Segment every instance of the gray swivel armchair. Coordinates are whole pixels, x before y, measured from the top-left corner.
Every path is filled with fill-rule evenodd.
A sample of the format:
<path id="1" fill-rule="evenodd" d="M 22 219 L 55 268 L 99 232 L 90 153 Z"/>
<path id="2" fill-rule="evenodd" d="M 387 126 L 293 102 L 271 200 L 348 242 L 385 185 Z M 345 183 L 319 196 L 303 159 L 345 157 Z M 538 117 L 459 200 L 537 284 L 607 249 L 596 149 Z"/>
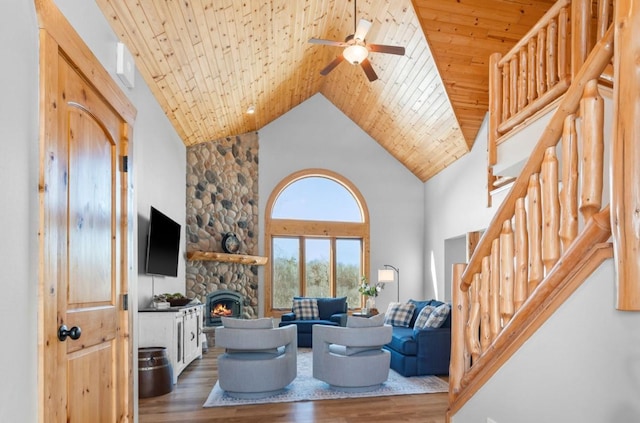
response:
<path id="1" fill-rule="evenodd" d="M 360 392 L 374 390 L 387 380 L 389 372 L 390 358 L 389 352 L 381 348 L 391 340 L 392 328 L 388 325 L 379 325 L 368 327 L 350 327 L 350 323 L 353 319 L 362 320 L 363 325 L 368 319 L 357 317 L 350 317 L 346 327 L 315 325 L 313 329 L 313 377 L 329 384 L 332 388 L 345 391 Z"/>
<path id="2" fill-rule="evenodd" d="M 225 391 L 228 395 L 239 398 L 259 398 L 277 394 L 296 378 L 297 372 L 297 329 L 295 325 L 273 328 L 271 318 L 249 320 L 222 318 L 223 326 L 215 328 L 215 345 L 226 349 L 224 353 L 218 357 L 218 374 L 220 388 Z"/>

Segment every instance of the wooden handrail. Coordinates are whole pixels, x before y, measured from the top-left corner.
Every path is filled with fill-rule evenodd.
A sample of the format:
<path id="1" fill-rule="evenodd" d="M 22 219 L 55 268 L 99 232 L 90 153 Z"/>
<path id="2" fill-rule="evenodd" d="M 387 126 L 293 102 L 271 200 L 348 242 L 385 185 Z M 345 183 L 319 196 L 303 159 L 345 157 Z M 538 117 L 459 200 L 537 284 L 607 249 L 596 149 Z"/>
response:
<path id="1" fill-rule="evenodd" d="M 473 279 L 473 275 L 480 271 L 482 257 L 490 254 L 490 243 L 499 236 L 503 222 L 513 216 L 517 199 L 525 196 L 531 175 L 539 172 L 543 157 L 548 147 L 555 146 L 563 133 L 564 120 L 569 115 L 573 114 L 578 108 L 586 84 L 591 80 L 597 78 L 611 60 L 613 53 L 613 27 L 611 26 L 590 54 L 581 69 L 576 76 L 571 86 L 565 94 L 524 167 L 511 189 L 509 196 L 505 199 L 495 215 L 471 258 L 468 266 L 462 275 L 460 288 L 466 292 Z"/>
<path id="2" fill-rule="evenodd" d="M 540 19 L 506 55 L 499 63 L 500 66 L 510 60 L 513 55 L 527 45 L 530 39 L 534 38 L 539 33 L 541 29 L 545 28 L 551 20 L 555 18 L 559 14 L 561 9 L 571 4 L 571 0 L 560 0 L 555 3 Z"/>

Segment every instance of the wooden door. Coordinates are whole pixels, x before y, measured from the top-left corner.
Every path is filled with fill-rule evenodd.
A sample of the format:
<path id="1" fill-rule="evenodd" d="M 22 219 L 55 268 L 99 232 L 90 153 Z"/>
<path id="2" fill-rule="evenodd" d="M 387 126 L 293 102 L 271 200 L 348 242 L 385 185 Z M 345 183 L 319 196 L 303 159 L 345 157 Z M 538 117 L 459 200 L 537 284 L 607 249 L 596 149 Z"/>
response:
<path id="1" fill-rule="evenodd" d="M 54 25 L 43 19 L 41 34 L 41 162 L 40 185 L 41 198 L 40 253 L 40 358 L 40 422 L 124 422 L 132 420 L 132 353 L 128 338 L 131 317 L 126 306 L 129 255 L 132 235 L 127 224 L 129 196 L 125 159 L 132 127 L 118 110 L 122 105 L 113 100 L 112 85 L 96 86 L 105 72 L 49 0 L 39 5 Z"/>

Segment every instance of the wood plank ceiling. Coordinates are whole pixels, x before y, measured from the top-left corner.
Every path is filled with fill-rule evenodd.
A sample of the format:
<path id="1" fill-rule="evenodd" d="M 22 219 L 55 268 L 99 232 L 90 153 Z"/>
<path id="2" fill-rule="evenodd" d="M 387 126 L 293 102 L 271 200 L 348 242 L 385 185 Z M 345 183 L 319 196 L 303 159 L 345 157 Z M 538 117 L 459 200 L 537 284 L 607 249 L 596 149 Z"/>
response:
<path id="1" fill-rule="evenodd" d="M 138 69 L 187 146 L 257 130 L 281 116 L 316 93 L 322 94 L 421 180 L 425 181 L 469 151 L 488 107 L 488 56 L 495 51 L 506 52 L 541 17 L 554 1 L 548 0 L 359 0 L 355 18 L 374 22 L 366 40 L 371 43 L 406 46 L 406 56 L 372 53 L 369 58 L 380 79 L 370 83 L 361 68 L 344 62 L 324 78 L 318 72 L 342 52 L 340 48 L 307 43 L 311 37 L 339 40 L 354 32 L 354 0 L 136 0 L 96 0 L 114 30 L 133 54 Z M 250 106 L 254 106 L 255 114 L 245 113 Z"/>

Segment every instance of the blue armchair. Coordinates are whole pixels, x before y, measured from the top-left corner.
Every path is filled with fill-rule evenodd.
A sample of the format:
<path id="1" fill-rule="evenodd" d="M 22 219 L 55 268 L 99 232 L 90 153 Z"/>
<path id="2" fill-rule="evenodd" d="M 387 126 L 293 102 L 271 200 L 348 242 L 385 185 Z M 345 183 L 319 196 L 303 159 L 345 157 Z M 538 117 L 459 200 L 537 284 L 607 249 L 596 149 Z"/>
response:
<path id="1" fill-rule="evenodd" d="M 293 324 L 297 325 L 297 335 L 298 347 L 312 347 L 312 331 L 313 325 L 317 324 L 335 326 L 346 326 L 348 306 L 347 305 L 346 297 L 340 297 L 338 298 L 315 298 L 317 301 L 318 315 L 318 319 L 302 319 L 301 316 L 297 316 L 293 311 L 282 315 L 279 325 L 281 327 Z M 293 300 L 307 298 L 311 297 L 294 297 Z"/>
<path id="2" fill-rule="evenodd" d="M 409 327 L 393 327 L 392 340 L 383 347 L 391 353 L 391 368 L 404 376 L 433 375 L 445 375 L 449 373 L 449 367 L 451 348 L 451 315 L 447 317 L 441 327 L 435 328 L 414 329 L 414 324 L 419 313 L 425 305 L 440 306 L 442 302 L 435 300 L 422 301 L 408 300 L 416 306 L 410 322 Z"/>

